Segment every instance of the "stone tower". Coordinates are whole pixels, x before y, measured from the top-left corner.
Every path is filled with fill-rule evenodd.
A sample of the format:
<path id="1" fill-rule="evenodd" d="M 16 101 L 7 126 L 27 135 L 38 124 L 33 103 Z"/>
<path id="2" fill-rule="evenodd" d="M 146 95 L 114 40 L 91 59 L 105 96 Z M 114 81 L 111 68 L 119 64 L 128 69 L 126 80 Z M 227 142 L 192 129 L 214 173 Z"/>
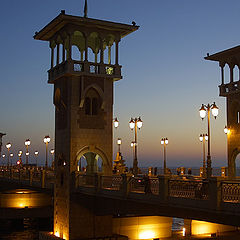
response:
<path id="1" fill-rule="evenodd" d="M 227 113 L 227 126 L 230 131 L 227 136 L 228 140 L 228 174 L 230 178 L 235 177 L 236 173 L 236 166 L 235 161 L 237 156 L 240 152 L 240 73 L 240 46 L 238 46 L 233 48 L 225 50 L 215 54 L 205 57 L 206 60 L 210 60 L 219 62 L 219 65 L 221 69 L 221 84 L 219 87 L 220 92 L 220 96 L 226 97 Z M 225 80 L 225 71 L 228 67 L 229 75 Z"/>
<path id="2" fill-rule="evenodd" d="M 55 171 L 56 179 L 54 195 L 54 233 L 66 239 L 71 239 L 91 237 L 90 235 L 93 231 L 86 223 L 91 213 L 84 210 L 74 202 L 71 187 L 74 183 L 75 177 L 73 177 L 79 161 L 83 156 L 87 163 L 86 171 L 88 175 L 98 172 L 98 162 L 100 158 L 102 162 L 102 171 L 104 175 L 112 173 L 112 132 L 113 110 L 113 82 L 121 79 L 121 67 L 119 64 L 119 45 L 121 38 L 138 29 L 139 26 L 123 24 L 83 17 L 68 15 L 62 12 L 41 30 L 35 33 L 34 39 L 39 40 L 48 41 L 51 52 L 51 67 L 48 73 L 48 83 L 53 84 L 54 88 L 53 100 L 55 107 Z M 100 221 L 105 225 L 107 221 L 103 217 Z M 93 237 L 102 236 L 100 232 Z M 84 231 L 78 231 L 85 227 Z M 94 229 L 95 234 L 98 229 Z"/>

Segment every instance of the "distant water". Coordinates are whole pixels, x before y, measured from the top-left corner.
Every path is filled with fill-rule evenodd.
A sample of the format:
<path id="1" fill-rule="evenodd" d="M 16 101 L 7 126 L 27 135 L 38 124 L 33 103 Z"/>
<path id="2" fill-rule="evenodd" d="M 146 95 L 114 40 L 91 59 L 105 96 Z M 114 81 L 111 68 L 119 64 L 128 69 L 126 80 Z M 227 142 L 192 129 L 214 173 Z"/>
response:
<path id="1" fill-rule="evenodd" d="M 221 169 L 220 167 L 218 168 L 213 168 L 212 171 L 213 176 L 221 176 Z M 191 167 L 192 175 L 197 176 L 201 175 L 200 174 L 200 168 L 194 167 L 192 169 Z M 177 166 L 176 168 L 172 167 L 170 167 L 171 172 L 173 175 L 177 175 Z M 148 172 L 148 168 L 146 167 L 142 167 L 140 168 L 143 174 L 149 173 Z M 164 173 L 163 168 L 158 167 L 157 170 L 157 174 L 162 174 Z M 236 176 L 240 176 L 240 168 L 237 168 L 236 171 Z M 187 166 L 185 169 L 185 174 L 187 174 L 188 168 Z"/>

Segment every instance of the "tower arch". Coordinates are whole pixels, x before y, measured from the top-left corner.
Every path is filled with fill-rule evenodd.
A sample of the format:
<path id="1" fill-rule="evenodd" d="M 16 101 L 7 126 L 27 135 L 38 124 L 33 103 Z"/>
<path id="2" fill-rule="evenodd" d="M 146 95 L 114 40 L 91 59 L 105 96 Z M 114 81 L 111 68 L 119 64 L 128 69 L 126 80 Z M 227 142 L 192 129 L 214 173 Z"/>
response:
<path id="1" fill-rule="evenodd" d="M 75 164 L 77 170 L 78 163 L 83 155 L 86 159 L 87 164 L 86 168 L 86 172 L 87 174 L 91 174 L 99 172 L 107 173 L 106 172 L 112 171 L 112 167 L 108 160 L 107 156 L 106 155 L 103 150 L 95 146 L 84 146 L 83 148 L 78 151 L 76 156 L 74 166 Z M 102 160 L 102 168 L 100 172 L 99 170 L 98 161 Z"/>

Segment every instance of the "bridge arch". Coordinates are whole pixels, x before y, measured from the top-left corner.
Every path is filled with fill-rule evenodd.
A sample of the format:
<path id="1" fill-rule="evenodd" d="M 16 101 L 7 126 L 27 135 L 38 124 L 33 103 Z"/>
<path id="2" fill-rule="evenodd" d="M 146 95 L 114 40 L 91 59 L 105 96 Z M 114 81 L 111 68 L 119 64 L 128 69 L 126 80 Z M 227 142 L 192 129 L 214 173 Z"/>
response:
<path id="1" fill-rule="evenodd" d="M 109 163 L 108 159 L 106 155 L 99 147 L 95 146 L 84 146 L 83 148 L 78 151 L 76 155 L 74 164 L 75 168 L 75 170 L 78 170 L 78 164 L 82 157 L 83 157 L 83 155 L 86 160 L 86 173 L 88 174 L 92 174 L 97 172 L 101 172 L 105 173 L 109 172 L 109 169 L 111 172 L 111 167 L 109 164 Z M 99 163 L 101 163 L 100 167 L 99 164 Z"/>

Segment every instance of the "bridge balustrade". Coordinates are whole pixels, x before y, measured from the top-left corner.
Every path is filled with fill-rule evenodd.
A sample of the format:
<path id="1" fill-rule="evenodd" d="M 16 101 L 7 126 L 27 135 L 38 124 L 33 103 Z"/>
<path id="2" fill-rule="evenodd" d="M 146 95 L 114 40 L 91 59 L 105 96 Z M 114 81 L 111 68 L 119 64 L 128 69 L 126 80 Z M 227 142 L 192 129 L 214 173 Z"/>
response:
<path id="1" fill-rule="evenodd" d="M 207 200 L 209 196 L 208 193 L 208 182 L 199 180 L 179 180 L 173 179 L 175 180 L 169 180 L 169 185 L 168 183 L 169 189 L 169 196 L 172 197 L 180 198 L 197 199 Z"/>
<path id="2" fill-rule="evenodd" d="M 119 175 L 104 176 L 97 174 L 89 175 L 76 172 L 74 175 L 76 189 L 84 189 L 95 192 L 104 193 L 110 195 L 115 193 L 119 196 L 128 196 L 132 198 L 138 198 L 147 193 L 148 197 L 153 196 L 161 202 L 169 202 L 173 204 L 181 204 L 185 206 L 195 206 L 195 204 L 200 204 L 199 207 L 210 209 L 221 209 L 225 211 L 238 212 L 240 211 L 239 205 L 240 203 L 240 181 L 224 180 L 215 177 L 208 180 L 200 179 L 181 179 L 177 177 L 160 175 L 157 177 L 144 178 L 138 177 L 133 177 L 125 174 Z M 52 188 L 55 179 L 54 172 L 50 170 L 45 171 L 44 169 L 18 169 L 14 168 L 10 169 L 4 168 L 0 168 L 0 177 L 14 181 L 17 181 L 32 186 L 36 186 L 44 188 Z"/>
<path id="3" fill-rule="evenodd" d="M 240 203 L 240 183 L 238 182 L 234 182 L 230 181 L 232 182 L 221 182 L 221 198 L 222 202 L 236 203 Z"/>
<path id="4" fill-rule="evenodd" d="M 96 176 L 94 175 L 77 174 L 76 177 L 75 184 L 76 188 L 81 187 L 95 187 Z"/>
<path id="5" fill-rule="evenodd" d="M 129 191 L 131 192 L 142 193 L 146 192 L 144 191 L 145 189 L 145 182 L 143 178 L 136 177 L 132 177 L 129 182 Z"/>
<path id="6" fill-rule="evenodd" d="M 117 190 L 118 191 L 120 190 L 123 183 L 123 177 L 120 175 L 114 175 L 112 176 L 101 176 L 101 189 Z"/>

